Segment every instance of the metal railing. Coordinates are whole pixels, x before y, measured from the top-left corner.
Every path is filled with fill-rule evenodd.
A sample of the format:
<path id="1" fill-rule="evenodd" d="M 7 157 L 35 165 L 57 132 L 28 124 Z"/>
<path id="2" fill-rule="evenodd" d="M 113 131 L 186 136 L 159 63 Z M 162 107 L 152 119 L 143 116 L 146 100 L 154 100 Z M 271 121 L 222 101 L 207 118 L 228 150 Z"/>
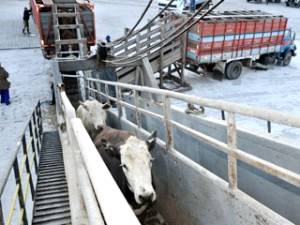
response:
<path id="1" fill-rule="evenodd" d="M 187 134 L 214 147 L 218 150 L 228 155 L 228 179 L 230 189 L 236 189 L 238 185 L 237 180 L 237 159 L 258 169 L 298 187 L 300 187 L 300 175 L 294 172 L 274 164 L 270 162 L 248 153 L 242 150 L 237 148 L 237 139 L 236 114 L 255 118 L 280 124 L 300 128 L 300 117 L 280 112 L 236 104 L 218 100 L 207 99 L 175 92 L 147 87 L 107 81 L 90 78 L 87 78 L 87 88 L 89 97 L 92 93 L 103 96 L 103 97 L 117 102 L 119 117 L 122 117 L 123 107 L 136 111 L 135 112 L 138 129 L 141 127 L 140 116 L 143 114 L 160 119 L 165 125 L 165 130 L 166 138 L 164 147 L 168 150 L 175 150 L 173 146 L 173 128 L 177 128 Z M 185 102 L 219 110 L 227 113 L 227 143 L 225 143 L 205 134 L 193 129 L 173 120 L 171 116 L 171 99 L 177 99 Z M 139 93 L 160 96 L 163 102 L 163 113 L 159 114 L 142 108 L 138 106 L 138 101 Z M 134 105 L 123 100 L 120 94 L 123 89 L 133 91 Z M 115 87 L 117 95 L 117 97 L 113 97 L 108 94 L 108 85 Z M 103 91 L 92 88 L 94 87 L 100 87 L 104 86 Z M 127 124 L 132 126 L 132 122 Z"/>
<path id="2" fill-rule="evenodd" d="M 41 141 L 43 129 L 42 127 L 41 110 L 41 106 L 40 102 L 38 102 L 25 126 L 24 130 L 21 135 L 20 139 L 17 143 L 16 149 L 12 156 L 9 160 L 8 167 L 3 171 L 3 175 L 0 180 L 0 225 L 11 225 L 15 212 L 16 205 L 17 199 L 19 202 L 19 224 L 28 225 L 28 216 L 26 207 L 29 191 L 31 194 L 32 201 L 34 201 L 35 195 L 35 190 L 36 176 L 38 172 L 38 166 L 39 156 L 41 148 Z M 8 215 L 3 215 L 3 210 L 1 204 L 2 196 L 6 187 L 7 188 L 8 180 L 13 170 L 16 185 L 8 210 Z M 21 157 L 19 162 L 19 157 Z M 35 170 L 35 173 L 32 171 Z"/>
<path id="3" fill-rule="evenodd" d="M 90 224 L 105 225 L 103 224 L 114 225 L 125 224 L 136 225 L 140 225 L 137 218 L 118 187 L 110 173 L 83 125 L 80 119 L 76 118 L 75 110 L 68 98 L 62 86 L 59 87 L 57 93 L 57 103 L 61 110 L 62 121 L 65 131 L 63 131 L 67 136 L 69 147 L 72 151 L 73 158 L 76 164 L 75 173 L 77 176 L 80 192 L 85 208 L 88 220 Z M 118 215 L 116 216 L 115 212 L 116 202 L 118 205 Z M 78 218 L 79 213 L 75 212 L 75 213 Z M 72 199 L 70 199 L 71 203 L 72 205 Z"/>

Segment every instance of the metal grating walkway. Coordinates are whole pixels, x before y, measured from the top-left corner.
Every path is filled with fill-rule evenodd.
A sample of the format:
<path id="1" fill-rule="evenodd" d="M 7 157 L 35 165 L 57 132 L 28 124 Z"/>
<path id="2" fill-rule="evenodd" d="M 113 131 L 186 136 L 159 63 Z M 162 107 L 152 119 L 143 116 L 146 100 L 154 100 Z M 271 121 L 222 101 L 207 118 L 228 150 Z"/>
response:
<path id="1" fill-rule="evenodd" d="M 39 166 L 39 170 L 36 193 L 35 203 L 34 207 L 33 220 L 32 224 L 41 225 L 47 224 L 48 225 L 52 225 L 71 224 L 70 208 L 69 203 L 68 190 L 64 167 L 63 154 L 58 132 L 57 131 L 53 132 L 46 132 L 43 134 L 42 147 Z"/>

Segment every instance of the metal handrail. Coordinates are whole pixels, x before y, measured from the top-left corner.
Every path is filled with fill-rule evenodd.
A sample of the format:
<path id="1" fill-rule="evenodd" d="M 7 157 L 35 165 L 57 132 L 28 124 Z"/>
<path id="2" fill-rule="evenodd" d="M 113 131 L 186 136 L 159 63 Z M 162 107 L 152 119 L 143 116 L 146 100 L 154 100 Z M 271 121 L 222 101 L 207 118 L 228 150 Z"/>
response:
<path id="1" fill-rule="evenodd" d="M 226 112 L 230 112 L 250 117 L 254 117 L 260 119 L 273 122 L 284 125 L 300 128 L 300 117 L 292 114 L 286 113 L 268 109 L 264 109 L 252 106 L 248 106 L 230 102 L 219 100 L 205 98 L 189 95 L 172 91 L 142 86 L 135 85 L 116 82 L 110 81 L 101 80 L 93 78 L 86 78 L 87 81 L 90 81 L 118 87 L 152 94 L 156 94 L 184 101 L 188 103 L 200 105 L 206 107 L 225 111 Z"/>
<path id="2" fill-rule="evenodd" d="M 11 224 L 17 199 L 19 200 L 20 210 L 20 216 L 19 221 L 26 225 L 28 224 L 28 220 L 26 212 L 26 203 L 29 191 L 30 189 L 32 200 L 33 202 L 35 195 L 35 187 L 33 177 L 33 166 L 35 169 L 35 174 L 39 173 L 38 172 L 38 165 L 39 155 L 41 147 L 41 141 L 43 129 L 42 127 L 41 106 L 40 100 L 32 112 L 30 117 L 26 123 L 23 131 L 17 144 L 16 149 L 8 161 L 8 165 L 4 171 L 3 175 L 0 180 L 0 225 L 9 225 Z M 13 169 L 16 182 L 16 186 L 10 206 L 8 214 L 6 217 L 6 221 L 4 221 L 5 217 L 4 217 L 1 205 L 1 199 L 8 181 L 8 179 L 12 171 Z M 22 148 L 23 157 L 20 165 L 18 161 L 18 156 L 20 152 L 21 146 Z M 24 181 L 23 175 L 26 170 L 26 175 Z M 26 183 L 22 186 L 23 181 Z M 29 139 L 26 138 L 29 136 Z"/>
<path id="3" fill-rule="evenodd" d="M 164 122 L 166 130 L 166 135 L 165 146 L 167 150 L 175 150 L 173 146 L 173 137 L 172 128 L 175 127 L 188 134 L 214 147 L 218 150 L 228 155 L 228 174 L 229 186 L 232 190 L 237 188 L 237 160 L 242 161 L 252 166 L 300 188 L 300 176 L 299 174 L 267 161 L 258 157 L 245 152 L 237 147 L 237 143 L 236 114 L 257 118 L 299 128 L 300 126 L 300 117 L 286 113 L 246 106 L 228 102 L 197 97 L 175 92 L 148 87 L 101 80 L 90 78 L 86 78 L 87 84 L 98 83 L 98 87 L 104 85 L 104 93 L 100 90 L 89 87 L 86 88 L 91 92 L 97 93 L 108 99 L 116 101 L 119 108 L 123 106 L 132 109 L 136 111 L 136 116 L 142 113 L 158 118 Z M 227 118 L 227 144 L 205 134 L 172 120 L 171 115 L 171 111 L 170 98 L 178 99 L 186 102 L 220 110 L 226 111 L 228 115 Z M 145 93 L 152 95 L 161 95 L 163 98 L 163 115 L 142 108 L 137 106 L 137 100 L 135 99 L 134 104 L 131 104 L 120 99 L 120 97 L 113 97 L 108 95 L 108 85 L 114 86 L 117 90 L 117 93 L 121 92 L 121 88 L 134 91 L 134 93 L 138 92 Z M 134 98 L 138 98 L 136 94 L 134 94 Z M 121 113 L 122 109 L 117 110 Z"/>

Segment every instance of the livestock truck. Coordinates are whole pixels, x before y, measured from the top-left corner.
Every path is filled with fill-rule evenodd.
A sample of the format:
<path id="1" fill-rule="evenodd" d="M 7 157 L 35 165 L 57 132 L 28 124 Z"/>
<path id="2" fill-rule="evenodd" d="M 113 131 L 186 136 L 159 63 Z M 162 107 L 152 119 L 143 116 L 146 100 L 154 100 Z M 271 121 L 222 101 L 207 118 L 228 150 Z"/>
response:
<path id="1" fill-rule="evenodd" d="M 186 55 L 188 67 L 195 71 L 200 67 L 207 70 L 220 73 L 230 80 L 236 79 L 241 75 L 243 66 L 244 65 L 252 66 L 273 64 L 276 63 L 286 67 L 290 64 L 292 57 L 296 55 L 296 47 L 294 43 L 295 37 L 295 32 L 288 28 L 288 20 L 286 17 L 269 14 L 261 11 L 224 11 L 224 12 L 211 14 L 199 22 L 189 30 L 187 37 L 187 46 Z"/>
<path id="2" fill-rule="evenodd" d="M 95 45 L 96 41 L 94 11 L 94 5 L 91 0 L 71 1 L 45 0 L 30 0 L 30 4 L 33 16 L 40 38 L 40 42 L 43 53 L 46 58 L 52 58 L 56 53 L 57 46 L 55 46 L 59 41 L 63 51 L 68 47 L 70 43 L 74 46 L 80 42 L 84 41 L 88 50 L 89 50 L 91 46 Z M 78 33 L 81 33 L 82 40 L 79 40 Z M 77 46 L 72 48 L 78 50 Z M 81 30 L 79 32 L 77 28 Z"/>
<path id="3" fill-rule="evenodd" d="M 298 0 L 287 0 L 286 2 L 286 6 L 297 7 L 299 8 L 300 6 L 300 1 Z"/>

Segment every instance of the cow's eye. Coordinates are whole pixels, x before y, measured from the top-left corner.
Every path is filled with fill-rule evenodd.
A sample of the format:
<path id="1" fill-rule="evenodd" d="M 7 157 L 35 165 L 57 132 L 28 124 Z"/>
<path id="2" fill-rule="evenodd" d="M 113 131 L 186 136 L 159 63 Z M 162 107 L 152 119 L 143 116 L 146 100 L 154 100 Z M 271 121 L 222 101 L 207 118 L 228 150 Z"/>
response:
<path id="1" fill-rule="evenodd" d="M 127 171 L 128 169 L 128 167 L 124 164 L 122 164 L 121 167 L 125 170 Z"/>

